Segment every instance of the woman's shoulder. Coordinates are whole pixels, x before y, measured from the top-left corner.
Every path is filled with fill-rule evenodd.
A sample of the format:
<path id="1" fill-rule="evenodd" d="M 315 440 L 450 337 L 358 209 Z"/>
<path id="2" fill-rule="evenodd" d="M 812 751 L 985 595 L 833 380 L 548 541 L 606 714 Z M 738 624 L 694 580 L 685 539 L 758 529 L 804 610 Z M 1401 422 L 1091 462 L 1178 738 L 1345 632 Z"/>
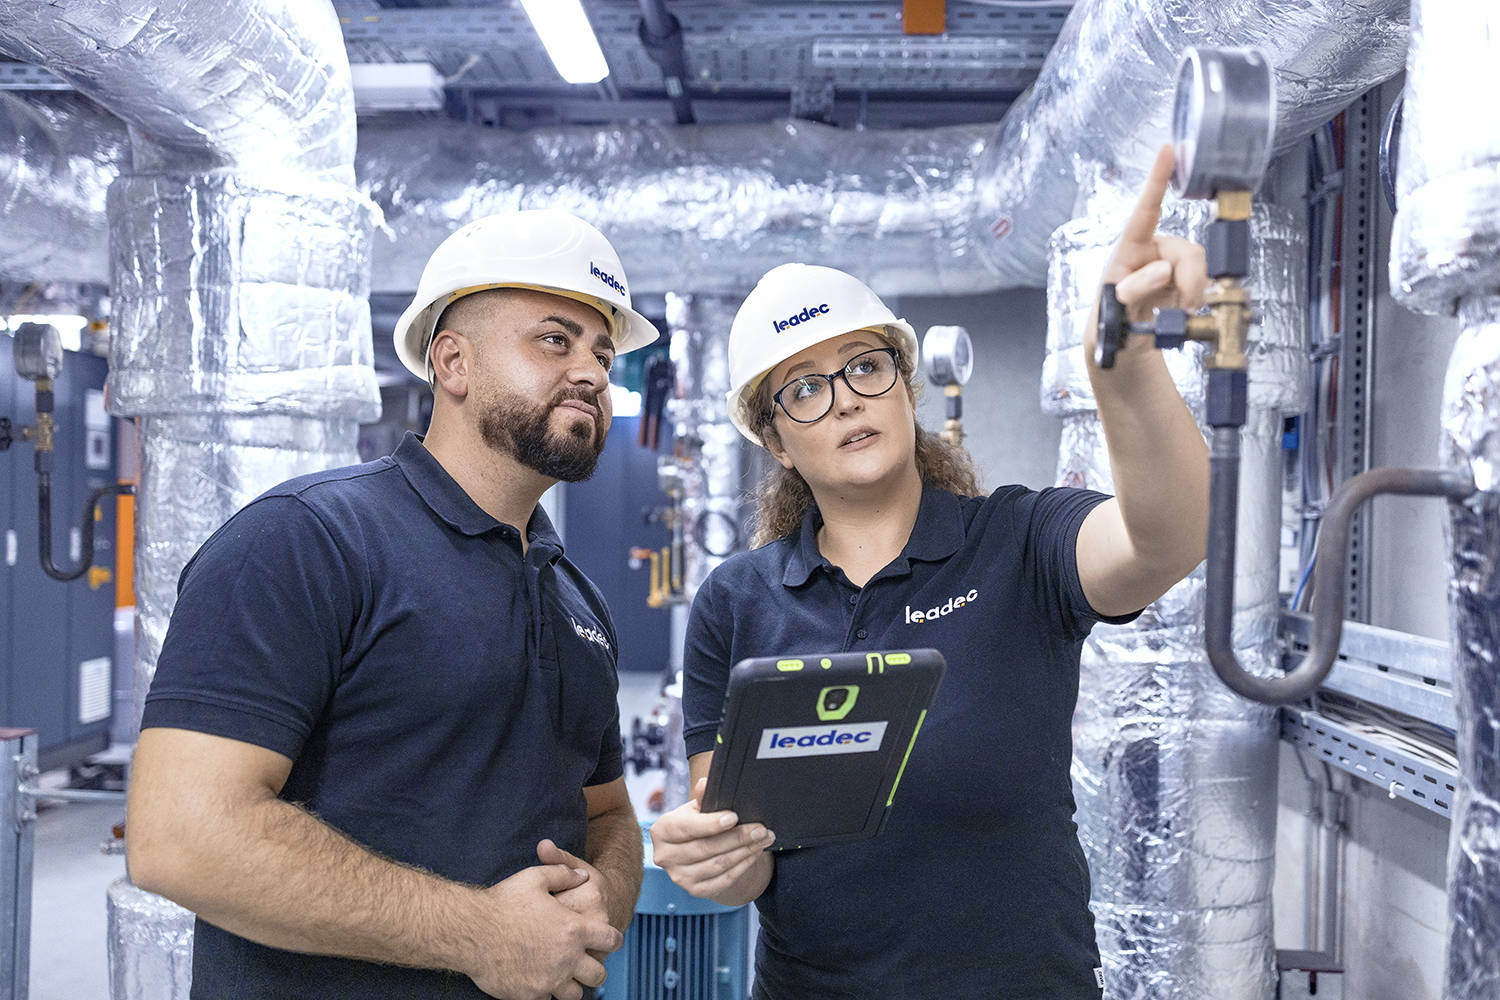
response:
<path id="1" fill-rule="evenodd" d="M 705 581 L 705 586 L 733 586 L 754 578 L 766 580 L 781 580 L 789 559 L 795 557 L 797 540 L 796 535 L 788 535 L 751 549 L 739 551 L 730 556 L 711 571 Z"/>

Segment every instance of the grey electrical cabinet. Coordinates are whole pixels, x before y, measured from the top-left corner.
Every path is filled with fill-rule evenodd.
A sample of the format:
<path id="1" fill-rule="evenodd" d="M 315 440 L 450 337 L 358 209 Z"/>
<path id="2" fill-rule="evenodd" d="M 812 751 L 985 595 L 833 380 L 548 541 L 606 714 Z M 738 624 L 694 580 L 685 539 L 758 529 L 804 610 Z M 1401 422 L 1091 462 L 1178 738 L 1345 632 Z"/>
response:
<path id="1" fill-rule="evenodd" d="M 107 497 L 95 517 L 95 571 L 63 584 L 44 573 L 39 560 L 37 486 L 32 443 L 20 440 L 19 428 L 34 425 L 34 385 L 15 374 L 9 343 L 0 340 L 0 416 L 10 418 L 16 440 L 0 457 L 0 556 L 0 724 L 39 730 L 39 760 L 44 769 L 72 766 L 108 746 L 116 666 L 113 662 L 116 559 L 114 496 Z M 115 482 L 113 425 L 102 404 L 106 362 L 95 355 L 65 352 L 63 369 L 55 384 L 56 437 L 52 479 L 52 554 L 55 565 L 65 568 L 77 565 L 82 538 L 82 507 L 91 489 Z"/>

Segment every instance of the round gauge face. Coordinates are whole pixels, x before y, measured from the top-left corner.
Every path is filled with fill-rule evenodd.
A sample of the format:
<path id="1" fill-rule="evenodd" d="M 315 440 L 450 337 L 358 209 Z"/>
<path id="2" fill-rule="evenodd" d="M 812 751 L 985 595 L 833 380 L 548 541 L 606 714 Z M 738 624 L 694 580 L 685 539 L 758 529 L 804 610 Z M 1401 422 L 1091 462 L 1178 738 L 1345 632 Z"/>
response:
<path id="1" fill-rule="evenodd" d="M 1172 138 L 1175 148 L 1175 163 L 1171 182 L 1174 190 L 1180 195 L 1188 188 L 1193 169 L 1204 111 L 1204 99 L 1197 51 L 1191 49 L 1179 72 L 1173 110 Z"/>
<path id="2" fill-rule="evenodd" d="M 952 374 L 955 382 L 961 385 L 966 383 L 972 373 L 973 367 L 973 356 L 970 335 L 960 327 L 959 334 L 955 339 L 952 352 Z"/>
<path id="3" fill-rule="evenodd" d="M 1257 50 L 1190 48 L 1179 66 L 1172 117 L 1172 140 L 1177 154 L 1171 183 L 1175 192 L 1183 198 L 1213 198 L 1220 191 L 1242 190 L 1251 191 L 1258 187 L 1269 162 L 1272 149 L 1276 107 L 1274 77 L 1268 60 Z"/>
<path id="4" fill-rule="evenodd" d="M 924 366 L 931 381 L 938 385 L 965 384 L 972 373 L 973 365 L 972 342 L 967 330 L 959 326 L 934 326 L 929 329 L 923 338 L 921 347 Z"/>

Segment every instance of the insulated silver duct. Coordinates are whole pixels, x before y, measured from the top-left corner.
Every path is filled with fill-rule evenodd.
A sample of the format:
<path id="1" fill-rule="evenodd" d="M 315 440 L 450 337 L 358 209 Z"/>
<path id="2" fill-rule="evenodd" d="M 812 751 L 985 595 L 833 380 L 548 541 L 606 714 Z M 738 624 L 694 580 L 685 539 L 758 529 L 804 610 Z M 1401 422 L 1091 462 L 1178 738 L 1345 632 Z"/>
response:
<path id="1" fill-rule="evenodd" d="M 1500 63 L 1495 50 L 1500 33 L 1500 11 L 1491 0 L 1449 0 L 1439 3 L 1418 1 L 1413 8 L 1411 44 L 1397 174 L 1398 204 L 1393 226 L 1390 282 L 1393 296 L 1409 309 L 1454 315 L 1463 296 L 1500 290 L 1500 130 L 1488 95 L 1500 93 Z"/>
<path id="2" fill-rule="evenodd" d="M 137 171 L 196 173 L 224 167 L 253 169 L 259 176 L 283 175 L 294 184 L 309 174 L 352 183 L 355 134 L 352 82 L 339 23 L 330 3 L 296 0 L 49 0 L 0 5 L 0 51 L 20 60 L 43 65 L 118 114 L 133 127 L 132 153 Z"/>
<path id="3" fill-rule="evenodd" d="M 1500 484 L 1496 474 L 1500 467 L 1500 294 L 1464 296 L 1459 309 L 1461 332 L 1448 369 L 1443 406 L 1443 446 L 1446 465 L 1469 469 L 1482 492 L 1464 503 L 1449 504 L 1453 579 L 1450 588 L 1455 630 L 1454 692 L 1458 721 L 1459 784 L 1454 798 L 1448 866 L 1449 919 L 1443 997 L 1447 1000 L 1491 1000 L 1500 994 L 1500 834 L 1500 743 L 1495 736 L 1500 713 L 1500 677 L 1497 673 L 1495 651 L 1500 648 Z"/>
<path id="4" fill-rule="evenodd" d="M 88 281 L 103 283 L 108 273 L 105 197 L 109 185 L 115 178 L 126 153 L 126 133 L 119 121 L 76 95 L 52 95 L 24 100 L 10 93 L 0 93 L 0 216 L 5 220 L 0 241 L 0 275 L 21 280 Z"/>
<path id="5" fill-rule="evenodd" d="M 729 296 L 668 294 L 666 315 L 672 359 L 676 367 L 677 387 L 669 406 L 681 462 L 686 468 L 683 512 L 687 531 L 683 588 L 689 598 L 696 594 L 710 571 L 721 564 L 738 542 L 739 500 L 742 492 L 741 435 L 729 420 L 725 399 L 732 385 L 728 368 L 728 339 L 732 322 L 742 298 Z"/>
<path id="6" fill-rule="evenodd" d="M 355 423 L 380 413 L 370 337 L 368 263 L 373 213 L 352 185 L 355 124 L 351 78 L 337 18 L 330 4 L 289 0 L 52 0 L 0 6 L 0 52 L 47 66 L 130 124 L 133 170 L 112 184 L 107 198 L 114 305 L 109 391 L 113 413 L 141 418 L 142 467 L 136 571 L 138 606 L 137 707 L 154 670 L 183 564 L 200 543 L 246 501 L 288 476 L 354 461 Z M 141 941 L 176 941 L 185 916 L 168 902 L 134 906 L 126 888 L 110 894 L 111 938 L 114 1000 L 186 996 L 180 962 L 141 960 Z"/>
<path id="7" fill-rule="evenodd" d="M 124 877 L 110 884 L 107 894 L 107 923 L 110 946 L 108 961 L 110 997 L 114 1000 L 176 1000 L 188 997 L 191 987 L 194 914 L 162 898 L 137 888 Z"/>
<path id="8" fill-rule="evenodd" d="M 1393 296 L 1410 309 L 1458 316 L 1460 332 L 1447 372 L 1442 416 L 1444 464 L 1469 471 L 1481 492 L 1465 502 L 1449 504 L 1455 663 L 1454 683 L 1460 780 L 1453 804 L 1448 879 L 1449 914 L 1443 997 L 1447 1000 L 1489 1000 L 1500 994 L 1500 778 L 1500 677 L 1495 666 L 1500 640 L 1500 499 L 1500 310 L 1500 132 L 1486 103 L 1500 84 L 1493 44 L 1500 35 L 1500 8 L 1488 0 L 1418 0 L 1414 4 L 1390 271 Z"/>
<path id="9" fill-rule="evenodd" d="M 787 121 L 769 124 L 683 127 L 647 125 L 605 129 L 565 128 L 514 133 L 450 123 L 414 127 L 367 126 L 360 131 L 360 182 L 385 214 L 389 239 L 378 237 L 373 285 L 377 292 L 413 289 L 429 249 L 469 219 L 497 212 L 544 206 L 562 208 L 586 218 L 604 231 L 629 267 L 633 291 L 742 295 L 771 267 L 793 260 L 814 260 L 859 274 L 884 294 L 974 292 L 995 284 L 975 245 L 975 174 L 977 158 L 994 126 L 954 127 L 920 131 L 853 132 L 810 122 Z"/>
<path id="10" fill-rule="evenodd" d="M 675 808 L 689 798 L 689 771 L 682 740 L 681 672 L 689 603 L 708 575 L 743 540 L 740 536 L 739 498 L 742 494 L 742 437 L 729 421 L 725 398 L 731 385 L 728 369 L 728 335 L 742 296 L 705 294 L 681 295 L 668 293 L 666 313 L 671 357 L 676 369 L 676 388 L 667 408 L 674 423 L 674 455 L 658 459 L 662 465 L 675 467 L 683 485 L 682 514 L 685 532 L 682 590 L 685 602 L 673 606 L 669 668 L 675 679 L 666 688 L 669 724 L 664 809 Z"/>
<path id="11" fill-rule="evenodd" d="M 1077 212 L 1074 199 L 1082 178 L 1074 171 L 1101 167 L 1123 185 L 1134 186 L 1143 180 L 1158 147 L 1169 139 L 1175 69 L 1187 48 L 1253 46 L 1262 50 L 1275 70 L 1278 94 L 1277 151 L 1290 149 L 1369 88 L 1401 72 L 1406 49 L 1409 0 L 1167 0 L 1145 3 L 1130 0 L 1081 0 L 1073 8 L 1034 86 L 1007 114 L 980 173 L 982 218 L 996 239 L 980 242 L 998 287 L 1036 284 L 1045 272 L 1049 235 Z"/>
<path id="12" fill-rule="evenodd" d="M 1075 214 L 1076 168 L 1098 163 L 1128 181 L 1143 175 L 1156 145 L 1165 140 L 1176 61 L 1189 44 L 1261 45 L 1277 69 L 1282 98 L 1278 134 L 1285 150 L 1363 91 L 1398 72 L 1405 47 L 1407 0 L 1270 0 L 1260 3 L 1173 0 L 1147 5 L 1114 0 L 1086 0 L 1075 7 L 1033 91 L 1000 124 L 915 131 L 844 130 L 796 120 L 765 125 L 538 129 L 521 134 L 448 122 L 413 126 L 369 125 L 360 131 L 359 177 L 390 222 L 375 248 L 374 291 L 406 292 L 413 289 L 428 250 L 469 219 L 504 210 L 545 205 L 569 209 L 599 225 L 630 263 L 636 292 L 738 293 L 774 265 L 795 259 L 816 259 L 858 274 L 883 294 L 971 294 L 1044 282 L 1046 234 Z M 312 150 L 341 146 L 337 129 L 317 134 L 306 144 Z M 254 131 L 231 135 L 237 150 L 258 147 Z M 278 104 L 269 117 L 283 126 L 295 118 Z M 226 21 L 237 36 L 248 37 L 238 14 Z M 234 0 L 212 0 L 214 12 Z"/>
<path id="13" fill-rule="evenodd" d="M 1079 702 L 1074 718 L 1074 782 L 1080 838 L 1091 868 L 1093 909 L 1109 1000 L 1270 1000 L 1276 988 L 1271 902 L 1278 739 L 1277 711 L 1237 697 L 1216 679 L 1203 648 L 1204 583 L 1202 566 L 1127 626 L 1095 626 L 1084 648 Z M 1257 205 L 1249 286 L 1261 322 L 1251 347 L 1250 420 L 1244 430 L 1235 625 L 1236 653 L 1254 670 L 1270 673 L 1280 661 L 1276 645 L 1278 551 L 1263 542 L 1278 537 L 1280 518 L 1280 411 L 1304 407 L 1308 380 L 1302 305 L 1305 246 L 1288 212 Z M 1047 352 L 1043 378 L 1043 408 L 1065 420 L 1060 450 L 1059 483 L 1111 491 L 1110 463 L 1082 355 L 1083 332 L 1106 264 L 1135 193 L 1105 191 L 1095 197 L 1096 217 L 1073 220 L 1053 234 Z M 1183 352 L 1164 352 L 1175 381 L 1201 420 L 1205 380 L 1197 345 Z M 1204 205 L 1178 203 L 1165 212 L 1160 230 L 1202 240 L 1208 219 Z"/>

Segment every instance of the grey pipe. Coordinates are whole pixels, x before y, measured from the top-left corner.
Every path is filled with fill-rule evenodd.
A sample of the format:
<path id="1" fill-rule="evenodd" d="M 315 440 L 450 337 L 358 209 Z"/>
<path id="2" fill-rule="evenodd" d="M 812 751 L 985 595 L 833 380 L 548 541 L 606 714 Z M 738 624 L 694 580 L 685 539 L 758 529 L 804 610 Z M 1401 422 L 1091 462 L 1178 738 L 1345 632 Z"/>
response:
<path id="1" fill-rule="evenodd" d="M 1440 496 L 1457 501 L 1475 493 L 1475 484 L 1468 472 L 1390 467 L 1369 470 L 1342 483 L 1324 511 L 1318 537 L 1313 582 L 1313 627 L 1308 652 L 1297 666 L 1283 677 L 1263 677 L 1248 672 L 1240 665 L 1233 649 L 1234 576 L 1239 469 L 1239 427 L 1216 427 L 1211 450 L 1210 513 L 1206 591 L 1205 645 L 1214 670 L 1227 686 L 1244 697 L 1268 704 L 1285 704 L 1303 700 L 1319 688 L 1337 657 L 1343 622 L 1344 605 L 1341 588 L 1346 564 L 1349 521 L 1364 502 L 1380 494 Z"/>

